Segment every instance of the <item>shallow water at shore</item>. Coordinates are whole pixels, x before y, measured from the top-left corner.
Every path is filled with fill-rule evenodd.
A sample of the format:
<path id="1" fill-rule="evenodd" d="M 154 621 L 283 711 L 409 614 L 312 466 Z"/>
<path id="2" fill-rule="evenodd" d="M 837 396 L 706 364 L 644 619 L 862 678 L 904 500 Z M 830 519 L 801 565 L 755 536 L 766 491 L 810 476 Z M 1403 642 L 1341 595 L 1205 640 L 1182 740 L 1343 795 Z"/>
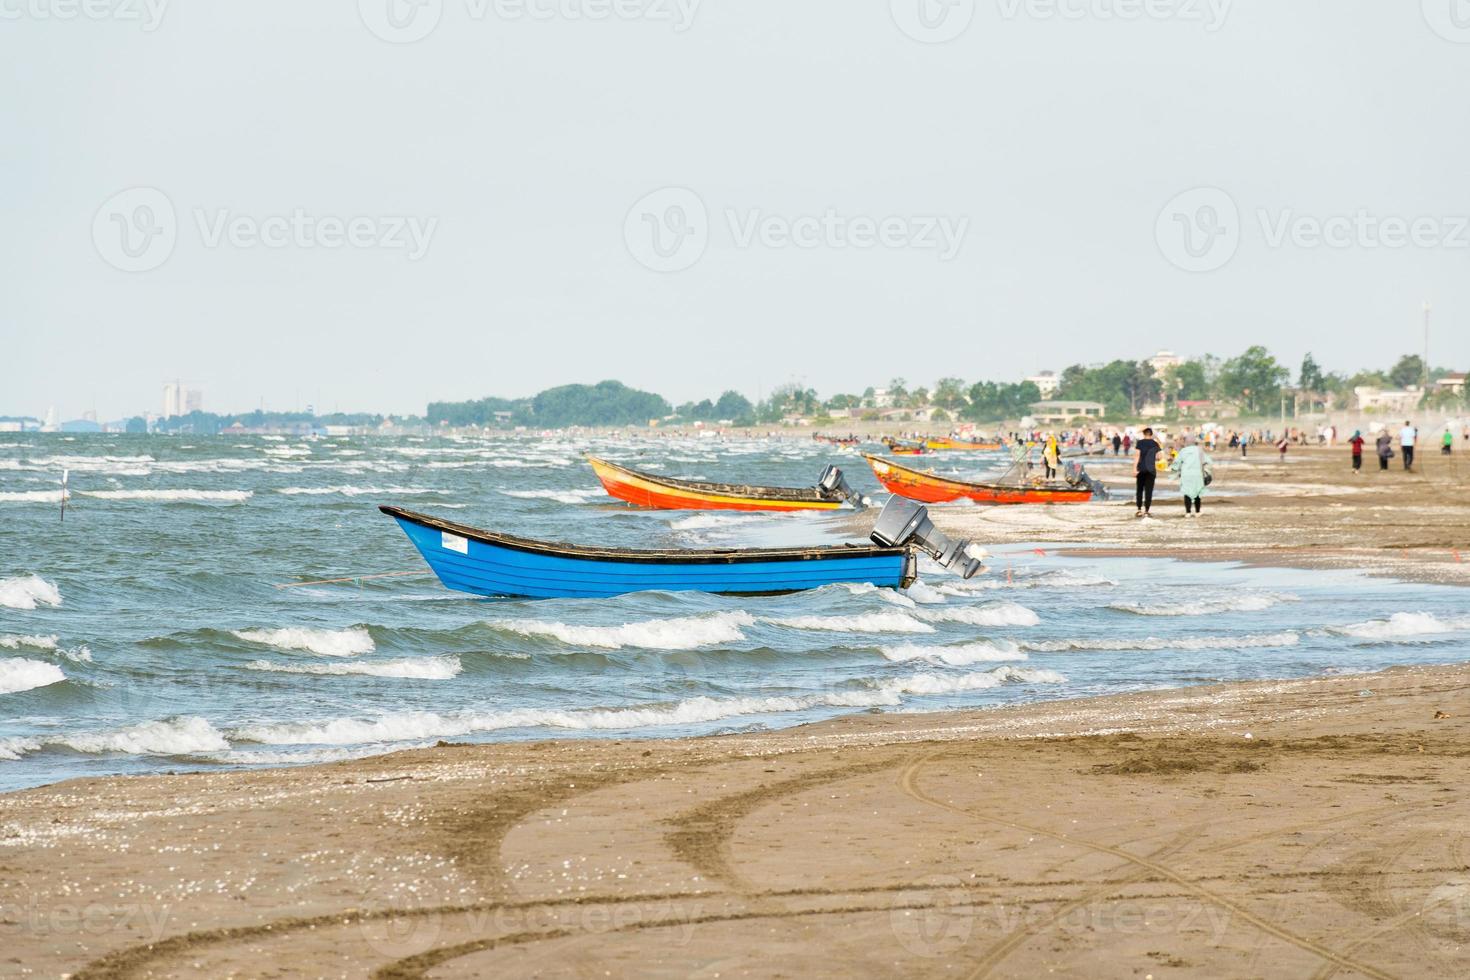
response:
<path id="1" fill-rule="evenodd" d="M 924 711 L 1239 679 L 1293 676 L 1463 659 L 1470 618 L 1460 589 L 1388 582 L 1345 571 L 1266 569 L 1136 558 L 1068 556 L 1013 546 L 997 551 L 986 576 L 966 583 L 929 566 L 921 583 L 904 594 L 852 586 L 760 599 L 653 593 L 602 601 L 485 601 L 442 590 L 378 502 L 531 536 L 647 547 L 821 543 L 840 539 L 849 523 L 842 514 L 784 515 L 636 511 L 606 499 L 581 455 L 587 451 L 667 475 L 809 486 L 827 461 L 839 462 L 858 489 L 883 499 L 860 456 L 802 440 L 496 438 L 491 440 L 26 436 L 0 449 L 0 789 L 11 789 L 78 775 L 328 760 L 436 741 L 587 735 L 689 735 L 795 724 L 860 710 Z M 993 458 L 937 457 L 940 468 L 978 473 L 1001 462 Z M 280 590 L 278 583 L 399 572 L 405 575 Z M 57 479 L 71 468 L 72 504 L 59 522 Z"/>

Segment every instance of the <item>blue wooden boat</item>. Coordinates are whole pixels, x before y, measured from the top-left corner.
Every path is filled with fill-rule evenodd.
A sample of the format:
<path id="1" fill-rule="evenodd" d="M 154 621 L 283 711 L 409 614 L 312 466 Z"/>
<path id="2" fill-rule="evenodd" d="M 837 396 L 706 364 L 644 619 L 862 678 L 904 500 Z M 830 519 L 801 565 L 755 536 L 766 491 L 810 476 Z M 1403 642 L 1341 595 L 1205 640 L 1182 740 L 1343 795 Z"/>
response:
<path id="1" fill-rule="evenodd" d="M 938 547 L 915 540 L 877 540 L 872 544 L 784 548 L 688 550 L 639 550 L 544 542 L 493 532 L 389 506 L 379 509 L 396 520 L 446 588 L 484 596 L 545 598 L 562 597 L 609 597 L 639 591 L 699 591 L 724 594 L 763 595 L 800 591 L 838 583 L 866 583 L 893 588 L 907 587 L 917 576 L 917 548 L 939 556 L 946 546 L 955 566 L 970 576 L 980 563 L 960 556 L 964 543 L 953 545 L 927 525 L 930 537 L 941 540 Z"/>

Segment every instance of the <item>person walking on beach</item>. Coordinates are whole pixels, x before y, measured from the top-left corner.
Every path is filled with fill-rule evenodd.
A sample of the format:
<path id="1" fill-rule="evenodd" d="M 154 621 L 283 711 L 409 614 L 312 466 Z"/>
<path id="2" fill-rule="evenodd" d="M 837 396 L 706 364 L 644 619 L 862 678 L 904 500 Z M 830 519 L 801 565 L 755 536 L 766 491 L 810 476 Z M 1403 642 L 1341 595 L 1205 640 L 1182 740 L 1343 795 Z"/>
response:
<path id="1" fill-rule="evenodd" d="M 1146 427 L 1143 431 L 1142 438 L 1133 446 L 1136 451 L 1135 460 L 1137 518 L 1149 518 L 1154 490 L 1157 477 L 1157 458 L 1161 448 L 1160 444 L 1154 440 L 1152 428 Z"/>
<path id="2" fill-rule="evenodd" d="M 1212 460 L 1205 454 L 1197 435 L 1193 442 L 1180 451 L 1169 469 L 1179 475 L 1181 491 L 1183 495 L 1186 516 L 1197 516 L 1202 513 L 1202 497 L 1212 478 L 1211 470 Z"/>
<path id="3" fill-rule="evenodd" d="M 1121 454 L 1122 437 L 1116 432 L 1114 432 L 1111 441 L 1113 449 L 1113 454 L 1116 456 Z"/>
<path id="4" fill-rule="evenodd" d="M 1242 432 L 1239 444 L 1242 458 L 1246 458 L 1248 453 L 1248 447 L 1250 440 L 1250 436 L 1248 432 Z"/>
<path id="5" fill-rule="evenodd" d="M 1388 470 L 1390 460 L 1394 454 L 1392 439 L 1386 429 L 1377 436 L 1376 447 L 1380 465 L 1380 471 Z"/>
<path id="6" fill-rule="evenodd" d="M 1279 452 L 1280 461 L 1284 463 L 1290 443 L 1287 435 L 1283 434 L 1277 443 L 1277 448 Z"/>
<path id="7" fill-rule="evenodd" d="M 1045 469 L 1046 479 L 1051 480 L 1056 478 L 1059 459 L 1059 448 L 1055 435 L 1048 435 L 1046 439 L 1043 454 Z"/>
<path id="8" fill-rule="evenodd" d="M 1352 464 L 1355 475 L 1361 475 L 1364 440 L 1359 429 L 1349 441 L 1352 452 Z"/>
<path id="9" fill-rule="evenodd" d="M 1453 446 L 1454 440 L 1453 433 L 1450 427 L 1446 425 L 1442 440 L 1442 455 L 1452 455 Z"/>
<path id="10" fill-rule="evenodd" d="M 1403 456 L 1403 467 L 1405 471 L 1412 471 L 1417 439 L 1417 429 L 1407 419 L 1400 433 L 1400 443 Z"/>

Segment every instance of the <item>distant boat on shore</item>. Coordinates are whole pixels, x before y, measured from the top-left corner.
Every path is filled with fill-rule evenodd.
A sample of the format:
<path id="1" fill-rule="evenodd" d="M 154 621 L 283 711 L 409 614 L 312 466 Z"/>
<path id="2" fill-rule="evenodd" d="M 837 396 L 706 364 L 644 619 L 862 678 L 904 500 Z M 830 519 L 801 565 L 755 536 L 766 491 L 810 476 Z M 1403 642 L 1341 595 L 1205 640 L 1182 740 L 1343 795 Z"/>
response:
<path id="1" fill-rule="evenodd" d="M 848 503 L 860 510 L 865 506 L 862 497 L 848 486 L 839 469 L 828 465 L 814 487 L 796 488 L 742 485 L 677 479 L 637 471 L 590 455 L 588 461 L 609 495 L 637 506 L 662 509 L 766 511 L 834 510 Z"/>
<path id="2" fill-rule="evenodd" d="M 865 455 L 876 477 L 890 493 L 925 503 L 949 502 L 964 499 L 990 504 L 1069 503 L 1085 503 L 1092 499 L 1093 491 L 1089 485 L 1074 486 L 1054 483 L 1040 485 L 987 483 L 974 483 L 950 479 L 869 455 Z"/>

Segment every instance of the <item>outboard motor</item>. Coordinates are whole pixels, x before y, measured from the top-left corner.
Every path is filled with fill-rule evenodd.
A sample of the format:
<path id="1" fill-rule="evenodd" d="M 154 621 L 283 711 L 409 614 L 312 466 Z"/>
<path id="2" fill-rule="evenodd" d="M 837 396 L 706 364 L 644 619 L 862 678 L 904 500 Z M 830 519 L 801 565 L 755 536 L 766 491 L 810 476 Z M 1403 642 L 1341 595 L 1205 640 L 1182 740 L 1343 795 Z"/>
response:
<path id="1" fill-rule="evenodd" d="M 821 474 L 816 486 L 827 495 L 838 494 L 853 506 L 857 510 L 865 510 L 868 500 L 850 487 L 840 469 L 834 465 L 828 464 Z"/>
<path id="2" fill-rule="evenodd" d="M 870 537 L 873 542 L 885 547 L 898 547 L 913 543 L 945 567 L 960 574 L 966 579 L 973 577 L 982 567 L 981 561 L 969 555 L 970 541 L 965 539 L 955 541 L 935 528 L 924 506 L 902 497 L 892 496 L 882 509 Z"/>

